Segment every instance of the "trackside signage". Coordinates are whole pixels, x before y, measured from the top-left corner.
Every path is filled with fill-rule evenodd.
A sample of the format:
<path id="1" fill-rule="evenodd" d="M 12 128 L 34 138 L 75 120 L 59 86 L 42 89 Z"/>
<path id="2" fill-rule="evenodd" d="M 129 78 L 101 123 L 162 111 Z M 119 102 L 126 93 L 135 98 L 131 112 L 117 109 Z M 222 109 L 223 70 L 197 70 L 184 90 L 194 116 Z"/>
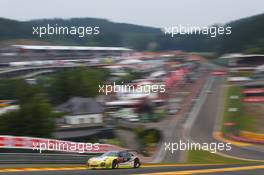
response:
<path id="1" fill-rule="evenodd" d="M 10 136 L 8 135 L 0 135 L 0 148 L 4 148 L 23 149 L 28 149 L 40 152 L 41 153 L 44 151 L 57 151 L 61 152 L 82 153 L 101 153 L 109 151 L 117 150 L 121 150 L 121 148 L 113 145 L 107 144 L 91 143 L 87 143 L 75 142 L 59 140 L 29 137 Z"/>

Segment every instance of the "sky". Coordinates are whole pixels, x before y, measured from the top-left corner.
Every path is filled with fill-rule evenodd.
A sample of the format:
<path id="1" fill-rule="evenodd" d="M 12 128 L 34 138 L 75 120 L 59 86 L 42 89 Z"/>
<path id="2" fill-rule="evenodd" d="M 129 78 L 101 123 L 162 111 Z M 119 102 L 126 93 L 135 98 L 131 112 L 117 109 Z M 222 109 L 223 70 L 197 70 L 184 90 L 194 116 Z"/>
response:
<path id="1" fill-rule="evenodd" d="M 179 25 L 206 26 L 214 24 L 223 24 L 238 19 L 250 16 L 257 14 L 264 13 L 264 0 L 72 0 L 1 0 L 0 5 L 0 17 L 25 21 L 23 20 L 46 18 L 62 18 L 85 17 L 91 17 L 102 18 L 117 22 L 122 22 L 148 26 L 159 27 L 172 26 Z"/>

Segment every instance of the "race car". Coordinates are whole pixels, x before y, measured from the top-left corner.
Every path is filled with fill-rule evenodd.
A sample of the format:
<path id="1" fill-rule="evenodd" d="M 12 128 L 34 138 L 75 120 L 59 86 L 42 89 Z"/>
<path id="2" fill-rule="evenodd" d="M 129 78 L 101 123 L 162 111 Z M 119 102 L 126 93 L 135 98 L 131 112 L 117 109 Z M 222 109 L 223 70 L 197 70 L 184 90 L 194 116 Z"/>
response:
<path id="1" fill-rule="evenodd" d="M 110 151 L 100 155 L 102 156 L 94 157 L 90 158 L 87 162 L 87 167 L 92 169 L 101 168 L 108 168 L 112 169 L 121 168 L 139 168 L 141 164 L 140 161 L 140 159 L 132 153 L 128 151 Z"/>

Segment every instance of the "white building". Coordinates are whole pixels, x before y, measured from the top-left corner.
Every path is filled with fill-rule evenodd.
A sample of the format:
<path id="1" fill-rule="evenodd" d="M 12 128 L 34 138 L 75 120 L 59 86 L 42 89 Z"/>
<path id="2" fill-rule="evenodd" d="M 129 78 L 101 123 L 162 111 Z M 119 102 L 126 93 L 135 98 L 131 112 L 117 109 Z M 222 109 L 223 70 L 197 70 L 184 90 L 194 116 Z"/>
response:
<path id="1" fill-rule="evenodd" d="M 94 123 L 95 124 L 101 123 L 103 122 L 103 118 L 102 114 L 87 114 L 85 115 L 69 115 L 64 117 L 66 125 L 67 124 L 72 124 L 70 125 L 78 124 L 82 124 L 86 123 L 90 124 Z"/>
<path id="2" fill-rule="evenodd" d="M 99 124 L 103 123 L 103 117 L 104 107 L 99 103 L 94 100 L 95 99 L 89 98 L 75 97 L 70 99 L 65 103 L 57 107 L 57 111 L 64 112 L 67 114 L 64 117 L 64 123 L 67 124 L 71 125 L 86 124 Z"/>

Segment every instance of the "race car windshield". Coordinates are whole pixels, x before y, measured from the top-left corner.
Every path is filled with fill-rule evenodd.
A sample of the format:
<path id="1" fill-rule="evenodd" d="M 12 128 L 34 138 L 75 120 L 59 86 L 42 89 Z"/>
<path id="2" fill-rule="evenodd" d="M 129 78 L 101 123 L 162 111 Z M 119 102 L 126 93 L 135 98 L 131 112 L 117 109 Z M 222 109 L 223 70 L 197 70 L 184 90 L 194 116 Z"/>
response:
<path id="1" fill-rule="evenodd" d="M 102 157 L 107 156 L 118 156 L 118 153 L 116 152 L 108 152 L 104 153 L 102 156 L 101 154 Z"/>

